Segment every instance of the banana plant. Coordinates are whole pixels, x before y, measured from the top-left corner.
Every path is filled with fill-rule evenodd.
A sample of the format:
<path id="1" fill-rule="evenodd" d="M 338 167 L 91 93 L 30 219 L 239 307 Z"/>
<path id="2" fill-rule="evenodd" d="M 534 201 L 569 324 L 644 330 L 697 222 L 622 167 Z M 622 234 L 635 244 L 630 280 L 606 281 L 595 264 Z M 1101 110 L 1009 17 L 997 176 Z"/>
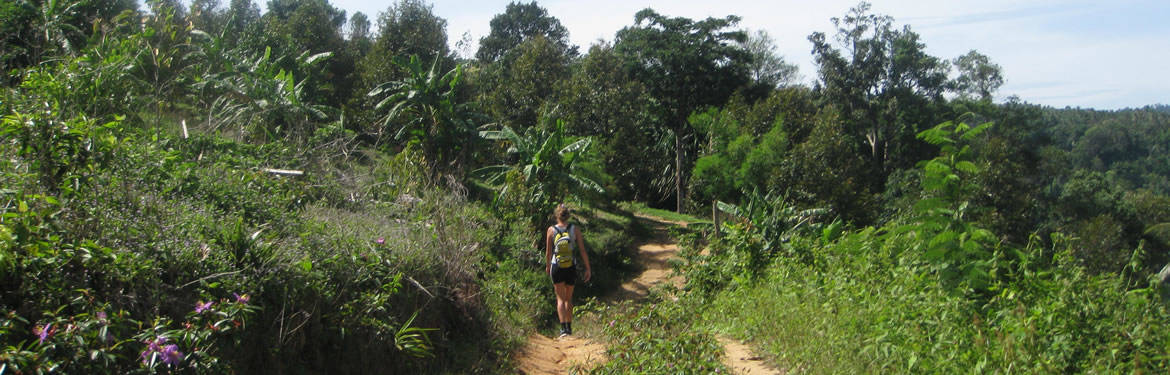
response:
<path id="1" fill-rule="evenodd" d="M 367 94 L 371 98 L 383 97 L 375 105 L 375 111 L 381 112 L 379 139 L 383 131 L 395 128 L 393 139 L 404 145 L 419 145 L 436 173 L 458 171 L 468 151 L 468 143 L 474 140 L 473 114 L 468 103 L 460 103 L 457 94 L 457 86 L 462 76 L 462 65 L 440 74 L 440 57 L 436 56 L 429 68 L 424 67 L 418 56 L 411 56 L 408 60 L 397 58 L 394 63 L 407 69 L 408 73 L 402 80 L 386 82 L 378 85 Z"/>
<path id="2" fill-rule="evenodd" d="M 241 58 L 227 70 L 206 75 L 204 87 L 211 85 L 221 95 L 212 102 L 212 109 L 208 121 L 212 128 L 218 128 L 220 124 L 239 124 L 242 133 L 261 131 L 266 139 L 293 136 L 306 136 L 312 133 L 314 121 L 324 120 L 333 109 L 324 105 L 314 104 L 308 101 L 305 92 L 307 79 L 296 80 L 293 72 L 281 68 L 272 57 L 271 48 L 267 48 L 264 54 L 253 59 Z M 304 71 L 311 69 L 331 57 L 333 53 L 310 54 L 306 51 L 294 60 L 299 70 Z"/>
<path id="3" fill-rule="evenodd" d="M 472 176 L 478 177 L 498 191 L 496 200 L 498 201 L 511 193 L 506 180 L 509 173 L 519 173 L 524 184 L 532 188 L 530 200 L 540 202 L 560 202 L 568 193 L 574 193 L 579 195 L 604 194 L 605 190 L 590 173 L 580 163 L 592 144 L 592 138 L 575 139 L 564 134 L 564 123 L 558 119 L 550 131 L 534 127 L 527 129 L 522 136 L 509 126 L 502 126 L 500 130 L 480 130 L 480 136 L 489 140 L 505 142 L 509 144 L 506 152 L 511 160 L 516 160 L 515 164 L 500 164 L 480 168 L 472 172 Z"/>

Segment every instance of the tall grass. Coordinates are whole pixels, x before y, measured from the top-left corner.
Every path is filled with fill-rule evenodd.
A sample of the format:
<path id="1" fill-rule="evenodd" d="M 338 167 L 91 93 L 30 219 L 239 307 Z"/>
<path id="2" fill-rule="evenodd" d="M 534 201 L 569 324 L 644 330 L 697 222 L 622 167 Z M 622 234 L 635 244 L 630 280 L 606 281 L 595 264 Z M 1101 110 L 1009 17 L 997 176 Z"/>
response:
<path id="1" fill-rule="evenodd" d="M 810 373 L 1008 373 L 1133 372 L 1164 373 L 1170 365 L 1170 332 L 1159 328 L 1170 318 L 1165 302 L 1157 296 L 1154 289 L 1136 285 L 1117 275 L 1091 275 L 1072 262 L 1052 261 L 1058 267 L 1001 264 L 1000 277 L 987 293 L 949 289 L 920 255 L 903 249 L 904 242 L 884 240 L 873 231 L 859 231 L 827 245 L 810 240 L 802 243 L 818 256 L 812 264 L 779 259 L 769 270 L 765 279 L 720 291 L 703 315 L 707 325 L 753 341 L 782 366 Z"/>

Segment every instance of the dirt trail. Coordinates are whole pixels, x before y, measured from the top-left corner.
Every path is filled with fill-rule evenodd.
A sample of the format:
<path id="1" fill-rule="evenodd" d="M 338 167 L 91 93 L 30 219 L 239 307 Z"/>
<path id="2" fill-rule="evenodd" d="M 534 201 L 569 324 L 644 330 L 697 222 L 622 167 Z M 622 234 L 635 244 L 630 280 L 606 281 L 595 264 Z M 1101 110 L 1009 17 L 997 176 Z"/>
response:
<path id="1" fill-rule="evenodd" d="M 589 368 L 596 364 L 606 360 L 604 345 L 578 336 L 568 336 L 555 339 L 549 338 L 539 334 L 533 334 L 528 337 L 528 342 L 526 346 L 514 355 L 518 364 L 517 370 L 524 374 L 565 374 L 574 368 Z"/>
<path id="2" fill-rule="evenodd" d="M 554 339 L 538 334 L 531 334 L 526 346 L 514 354 L 520 373 L 532 375 L 541 374 L 565 374 L 574 369 L 589 369 L 607 360 L 604 345 L 578 336 L 570 336 Z M 668 260 L 677 256 L 678 247 L 667 231 L 670 226 L 686 226 L 686 223 L 668 221 L 663 219 L 639 215 L 638 218 L 649 222 L 654 232 L 654 236 L 639 246 L 635 261 L 644 267 L 643 272 L 630 281 L 622 284 L 621 289 L 614 292 L 613 301 L 644 299 L 653 287 L 666 282 L 672 283 L 677 287 L 681 287 L 685 281 L 681 276 L 674 274 Z M 765 366 L 759 357 L 752 355 L 749 348 L 732 340 L 720 338 L 726 354 L 724 364 L 733 370 L 736 375 L 782 374 Z"/>
<path id="3" fill-rule="evenodd" d="M 724 348 L 725 354 L 723 361 L 724 365 L 730 368 L 733 374 L 746 375 L 784 374 L 785 372 L 775 370 L 768 366 L 764 363 L 762 357 L 756 356 L 750 347 L 737 340 L 720 336 L 718 340 Z"/>

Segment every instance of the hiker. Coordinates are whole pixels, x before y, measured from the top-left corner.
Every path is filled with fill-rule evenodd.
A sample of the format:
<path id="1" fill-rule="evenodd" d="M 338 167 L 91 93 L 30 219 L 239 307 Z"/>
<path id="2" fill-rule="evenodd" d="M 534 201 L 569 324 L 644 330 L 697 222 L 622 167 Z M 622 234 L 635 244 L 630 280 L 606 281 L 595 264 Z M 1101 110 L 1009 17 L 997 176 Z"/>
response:
<path id="1" fill-rule="evenodd" d="M 546 230 L 546 259 L 548 266 L 548 272 L 552 279 L 557 300 L 557 313 L 561 326 L 560 337 L 573 334 L 571 325 L 573 312 L 572 296 L 577 275 L 573 257 L 573 248 L 580 249 L 580 258 L 585 268 L 584 281 L 588 282 L 591 277 L 591 269 L 589 260 L 579 228 L 567 222 L 571 213 L 568 207 L 562 203 L 555 209 L 554 214 L 557 223 Z"/>

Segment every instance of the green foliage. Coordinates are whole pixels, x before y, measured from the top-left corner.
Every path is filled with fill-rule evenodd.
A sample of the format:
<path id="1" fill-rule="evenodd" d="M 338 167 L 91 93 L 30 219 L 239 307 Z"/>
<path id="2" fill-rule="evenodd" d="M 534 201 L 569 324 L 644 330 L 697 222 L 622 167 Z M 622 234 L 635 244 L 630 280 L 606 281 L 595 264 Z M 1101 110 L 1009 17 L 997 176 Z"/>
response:
<path id="1" fill-rule="evenodd" d="M 375 23 L 378 27 L 371 48 L 357 63 L 357 69 L 360 79 L 359 92 L 371 90 L 382 83 L 403 80 L 411 74 L 408 68 L 396 62 L 397 58 L 416 56 L 423 61 L 433 61 L 441 58 L 441 69 L 450 69 L 452 64 L 448 58 L 449 48 L 447 44 L 448 38 L 446 30 L 447 21 L 434 13 L 432 5 L 420 0 L 401 0 L 393 3 L 384 12 L 380 12 Z"/>
<path id="2" fill-rule="evenodd" d="M 731 171 L 735 170 L 733 165 L 720 154 L 703 156 L 695 162 L 695 166 L 691 174 L 691 183 L 694 187 L 691 190 L 695 200 L 701 202 L 705 202 L 722 199 L 729 200 L 737 195 L 738 189 Z"/>
<path id="3" fill-rule="evenodd" d="M 914 138 L 921 124 L 938 123 L 938 117 L 930 109 L 931 104 L 942 100 L 948 66 L 941 59 L 925 54 L 925 45 L 919 41 L 919 35 L 906 26 L 899 30 L 894 27 L 892 17 L 870 13 L 871 3 L 861 2 L 843 17 L 831 18 L 837 33 L 830 39 L 822 32 L 812 33 L 808 38 L 813 44 L 813 54 L 819 70 L 818 87 L 822 87 L 823 99 L 840 111 L 845 126 L 847 141 L 865 149 L 863 154 L 870 165 L 864 183 L 877 187 L 883 182 L 890 167 L 908 167 L 925 156 L 913 151 L 920 150 Z M 829 40 L 836 40 L 836 46 Z"/>
<path id="4" fill-rule="evenodd" d="M 688 323 L 694 307 L 679 303 L 648 303 L 639 308 L 631 306 L 614 306 L 601 315 L 611 317 L 602 332 L 609 338 L 608 354 L 610 360 L 590 373 L 596 374 L 617 374 L 636 373 L 659 374 L 696 373 L 716 373 L 729 371 L 720 362 L 721 346 L 710 333 L 693 329 Z"/>
<path id="5" fill-rule="evenodd" d="M 845 126 L 833 111 L 817 113 L 814 124 L 805 141 L 795 146 L 791 152 L 780 185 L 792 193 L 790 197 L 800 205 L 812 207 L 826 207 L 847 222 L 858 224 L 871 222 L 875 215 L 874 192 L 864 180 L 867 173 L 867 164 L 858 152 L 857 144 L 850 142 Z"/>
<path id="6" fill-rule="evenodd" d="M 384 113 L 380 122 L 385 131 L 394 133 L 393 139 L 405 145 L 418 144 L 436 176 L 443 173 L 460 173 L 470 148 L 468 143 L 474 140 L 474 119 L 467 103 L 462 103 L 456 94 L 463 70 L 461 66 L 441 74 L 439 70 L 439 60 L 437 56 L 429 68 L 424 68 L 418 56 L 411 56 L 410 60 L 398 59 L 396 63 L 409 70 L 409 75 L 403 80 L 382 83 L 368 93 L 370 97 L 384 97 L 375 105 L 375 110 Z M 377 135 L 380 139 L 382 130 Z"/>
<path id="7" fill-rule="evenodd" d="M 728 262 L 739 276 L 755 278 L 779 256 L 794 261 L 810 262 L 809 254 L 800 252 L 800 248 L 789 243 L 794 236 L 800 234 L 819 233 L 821 225 L 820 219 L 828 213 L 826 209 L 810 209 L 800 210 L 783 195 L 773 193 L 761 194 L 757 191 L 746 194 L 746 203 L 740 206 L 724 202 L 716 202 L 717 209 L 732 216 L 733 220 L 728 227 L 728 235 L 711 245 L 718 250 L 714 257 L 730 256 Z M 703 261 L 699 259 L 691 262 L 701 269 Z M 716 228 L 719 232 L 724 229 Z"/>
<path id="8" fill-rule="evenodd" d="M 960 74 L 948 85 L 962 98 L 977 98 L 984 101 L 990 101 L 993 94 L 1004 82 L 1000 66 L 991 62 L 990 58 L 974 50 L 970 50 L 967 54 L 955 58 L 952 62 Z"/>
<path id="9" fill-rule="evenodd" d="M 484 130 L 479 133 L 487 140 L 505 141 L 509 143 L 507 153 L 517 164 L 488 166 L 472 171 L 473 175 L 478 176 L 498 190 L 496 202 L 519 202 L 519 206 L 507 206 L 511 208 L 521 208 L 535 227 L 555 205 L 572 196 L 588 200 L 601 196 L 605 191 L 597 181 L 596 171 L 590 171 L 582 167 L 590 156 L 589 150 L 592 143 L 592 138 L 575 138 L 564 134 L 564 121 L 557 120 L 551 131 L 528 127 L 523 137 L 507 126 L 497 131 Z"/>
<path id="10" fill-rule="evenodd" d="M 705 106 L 722 105 L 734 91 L 748 82 L 748 73 L 745 64 L 751 58 L 738 44 L 746 39 L 744 32 L 724 30 L 735 26 L 741 19 L 735 15 L 696 21 L 682 17 L 667 17 L 647 8 L 635 14 L 635 25 L 624 28 L 617 33 L 614 50 L 621 57 L 632 77 L 642 82 L 651 96 L 658 100 L 663 139 L 673 145 L 674 163 L 655 168 L 672 173 L 653 178 L 668 181 L 674 188 L 677 211 L 681 211 L 684 197 L 682 189 L 686 182 L 683 173 L 691 169 L 690 160 L 684 157 L 693 147 L 693 133 L 685 120 L 691 113 Z"/>
<path id="11" fill-rule="evenodd" d="M 989 122 L 971 128 L 961 119 L 954 122 L 948 121 L 928 130 L 919 133 L 919 137 L 929 143 L 940 147 L 940 155 L 930 160 L 919 163 L 923 173 L 921 184 L 925 197 L 914 206 L 914 215 L 908 224 L 896 228 L 893 233 L 911 233 L 916 241 L 912 248 L 923 253 L 923 258 L 935 264 L 943 282 L 951 287 L 958 286 L 984 291 L 988 286 L 991 250 L 995 247 L 996 238 L 994 234 L 972 222 L 967 213 L 976 208 L 970 206 L 971 196 L 975 188 L 969 179 L 981 169 L 976 163 L 968 143 L 992 126 Z"/>
<path id="12" fill-rule="evenodd" d="M 488 35 L 480 39 L 476 58 L 482 63 L 491 63 L 509 59 L 508 55 L 517 47 L 532 39 L 541 38 L 555 44 L 558 54 L 570 58 L 576 56 L 576 47 L 569 46 L 568 31 L 555 17 L 549 16 L 547 11 L 534 1 L 530 3 L 512 2 L 507 5 L 504 13 L 495 15 L 490 22 L 491 31 Z"/>
<path id="13" fill-rule="evenodd" d="M 43 189 L 56 193 L 63 190 L 67 192 L 78 190 L 95 170 L 109 161 L 119 144 L 118 136 L 121 129 L 120 118 L 104 123 L 81 114 L 70 116 L 63 106 L 73 104 L 68 101 L 72 94 L 67 83 L 57 79 L 47 72 L 35 72 L 26 78 L 22 86 L 28 96 L 18 108 L 28 108 L 27 113 L 20 109 L 4 116 L 0 125 L 0 134 L 11 141 L 17 150 L 16 154 L 25 160 Z"/>
<path id="14" fill-rule="evenodd" d="M 621 56 L 617 54 L 612 46 L 605 44 L 597 44 L 590 48 L 589 52 L 575 68 L 570 77 L 560 85 L 558 92 L 557 115 L 563 117 L 570 133 L 595 137 L 599 155 L 598 162 L 603 165 L 606 173 L 614 177 L 614 183 L 606 188 L 618 199 L 628 200 L 637 198 L 644 199 L 657 196 L 657 192 L 646 181 L 646 177 L 660 172 L 656 167 L 668 164 L 671 157 L 670 153 L 646 152 L 656 144 L 657 133 L 647 124 L 657 121 L 651 111 L 655 101 L 647 92 L 645 86 L 624 70 Z"/>
<path id="15" fill-rule="evenodd" d="M 569 74 L 569 56 L 552 41 L 541 36 L 535 36 L 516 46 L 510 54 L 509 60 L 487 68 L 484 77 L 484 103 L 499 123 L 522 129 L 539 124 L 540 113 L 552 103 L 555 98 L 555 89 Z"/>
<path id="16" fill-rule="evenodd" d="M 719 330 L 750 340 L 782 366 L 816 373 L 903 372 L 967 372 L 1007 373 L 1021 370 L 1040 373 L 1161 371 L 1167 367 L 1165 344 L 1170 336 L 1151 328 L 1168 315 L 1165 306 L 1149 288 L 1130 289 L 1117 275 L 1091 276 L 1073 263 L 1050 268 L 1036 266 L 1047 261 L 1035 258 L 1039 249 L 1021 250 L 1030 261 L 1010 263 L 999 257 L 997 261 L 1011 277 L 996 282 L 990 299 L 978 301 L 949 292 L 932 273 L 930 263 L 917 252 L 901 250 L 909 244 L 900 239 L 887 240 L 871 229 L 852 233 L 823 246 L 805 242 L 820 261 L 814 264 L 778 263 L 761 282 L 723 291 L 703 314 L 705 322 Z"/>
<path id="17" fill-rule="evenodd" d="M 225 71 L 214 71 L 204 78 L 200 87 L 220 94 L 210 103 L 206 121 L 210 130 L 218 130 L 231 125 L 241 138 L 268 141 L 284 139 L 303 141 L 315 132 L 318 121 L 325 120 L 332 109 L 326 106 L 311 102 L 306 90 L 309 80 L 305 78 L 297 80 L 295 72 L 283 69 L 278 62 L 282 57 L 273 57 L 271 48 L 266 48 L 263 54 L 254 57 L 247 53 L 232 56 L 226 63 Z M 295 58 L 296 70 L 308 73 L 317 65 L 330 58 L 332 53 L 324 53 L 311 55 L 306 52 Z M 216 49 L 209 49 L 204 52 L 211 54 L 218 53 Z"/>
<path id="18" fill-rule="evenodd" d="M 744 49 L 752 56 L 749 65 L 749 70 L 755 85 L 753 89 L 767 93 L 776 88 L 795 84 L 798 79 L 798 67 L 788 62 L 781 56 L 777 54 L 777 47 L 774 40 L 767 31 L 760 29 L 748 34 L 744 43 Z"/>

